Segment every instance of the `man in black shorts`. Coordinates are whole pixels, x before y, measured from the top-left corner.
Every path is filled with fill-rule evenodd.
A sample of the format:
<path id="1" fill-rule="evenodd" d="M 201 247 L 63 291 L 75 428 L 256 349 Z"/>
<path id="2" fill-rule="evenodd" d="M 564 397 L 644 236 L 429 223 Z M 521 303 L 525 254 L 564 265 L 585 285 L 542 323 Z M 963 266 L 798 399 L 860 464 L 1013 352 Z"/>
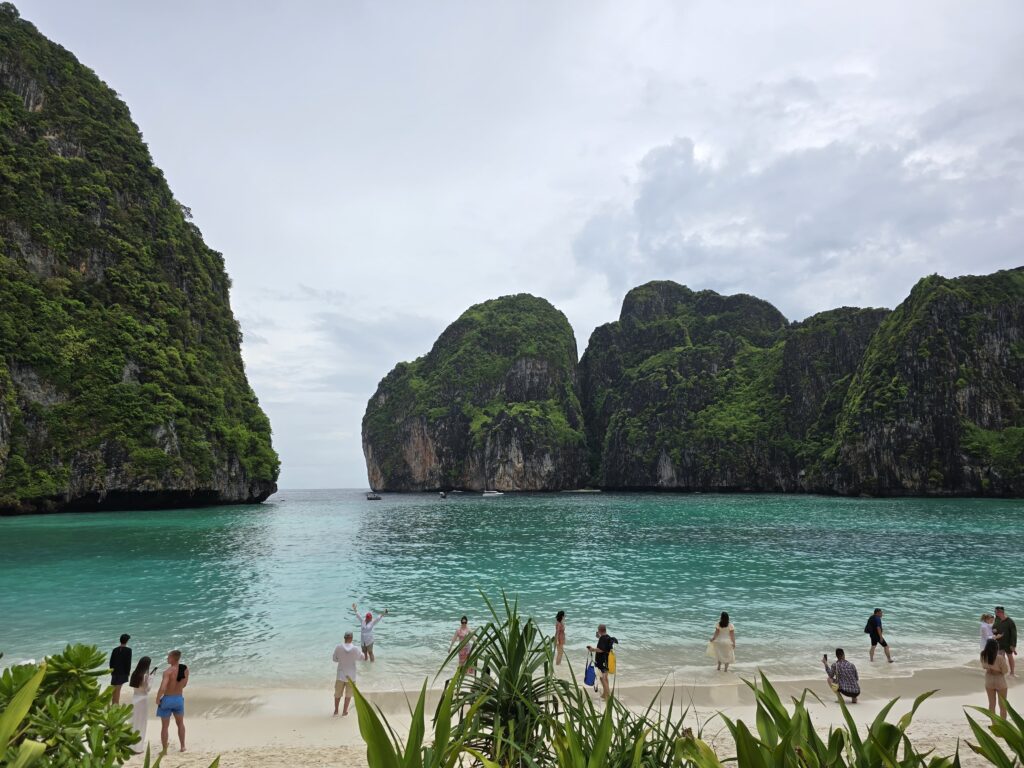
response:
<path id="1" fill-rule="evenodd" d="M 611 653 L 614 644 L 618 643 L 617 639 L 607 634 L 606 626 L 602 624 L 598 626 L 597 635 L 597 647 L 588 646 L 588 651 L 595 653 L 595 666 L 599 671 L 603 690 L 602 696 L 606 701 L 609 697 L 610 693 L 608 676 L 609 674 L 609 653 Z"/>
<path id="2" fill-rule="evenodd" d="M 869 657 L 873 663 L 876 647 L 881 644 L 888 662 L 892 663 L 894 660 L 884 636 L 882 625 L 882 620 L 883 612 L 881 608 L 875 608 L 865 627 L 865 632 L 869 634 L 871 642 L 871 647 Z"/>
<path id="3" fill-rule="evenodd" d="M 109 661 L 111 671 L 112 703 L 119 704 L 122 685 L 128 682 L 131 674 L 132 649 L 126 645 L 130 639 L 129 634 L 122 634 L 119 639 L 120 645 L 113 649 Z"/>

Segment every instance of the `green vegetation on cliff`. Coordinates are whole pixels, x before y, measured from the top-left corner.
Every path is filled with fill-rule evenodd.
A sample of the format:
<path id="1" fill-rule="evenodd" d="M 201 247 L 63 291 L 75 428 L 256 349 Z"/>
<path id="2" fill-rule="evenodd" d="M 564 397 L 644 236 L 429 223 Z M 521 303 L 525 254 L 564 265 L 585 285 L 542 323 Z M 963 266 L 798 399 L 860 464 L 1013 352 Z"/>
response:
<path id="1" fill-rule="evenodd" d="M 471 307 L 443 332 L 427 355 L 411 363 L 401 363 L 380 383 L 363 419 L 363 440 L 373 487 L 400 489 L 455 487 L 549 488 L 560 483 L 577 484 L 585 445 L 576 379 L 576 344 L 566 317 L 543 299 L 523 294 L 493 300 Z"/>
<path id="2" fill-rule="evenodd" d="M 261 499 L 273 490 L 279 463 L 270 441 L 270 426 L 246 380 L 239 349 L 240 332 L 229 306 L 229 284 L 221 255 L 206 247 L 186 208 L 175 200 L 124 105 L 114 92 L 63 48 L 45 39 L 7 3 L 0 5 L 0 507 L 49 506 L 120 491 L 208 493 L 210 502 Z"/>

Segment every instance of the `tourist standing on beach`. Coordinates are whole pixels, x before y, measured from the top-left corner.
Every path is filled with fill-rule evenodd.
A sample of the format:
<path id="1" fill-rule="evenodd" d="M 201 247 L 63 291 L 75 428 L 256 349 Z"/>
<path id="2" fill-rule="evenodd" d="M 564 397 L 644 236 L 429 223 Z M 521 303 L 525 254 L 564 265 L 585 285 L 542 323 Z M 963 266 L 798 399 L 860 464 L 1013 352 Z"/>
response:
<path id="1" fill-rule="evenodd" d="M 883 610 L 877 607 L 869 618 L 865 627 L 865 633 L 869 634 L 871 643 L 871 647 L 869 657 L 870 661 L 874 661 L 876 646 L 881 645 L 883 649 L 888 662 L 892 663 L 894 660 L 891 655 L 890 649 L 884 635 L 882 624 Z"/>
<path id="2" fill-rule="evenodd" d="M 145 655 L 139 661 L 129 680 L 129 685 L 133 690 L 132 701 L 133 710 L 131 719 L 132 727 L 139 735 L 139 741 L 131 747 L 134 753 L 141 754 L 144 750 L 147 727 L 148 713 L 147 701 L 150 689 L 151 665 L 151 658 Z"/>
<path id="3" fill-rule="evenodd" d="M 373 647 L 375 639 L 374 628 L 388 613 L 387 608 L 374 619 L 372 612 L 366 612 L 365 617 L 361 616 L 357 608 L 356 603 L 352 603 L 352 608 L 360 622 L 361 638 L 361 648 L 364 661 L 375 662 Z"/>
<path id="4" fill-rule="evenodd" d="M 352 694 L 352 689 L 356 681 L 357 674 L 356 669 L 359 651 L 353 643 L 353 632 L 345 632 L 343 643 L 336 646 L 332 659 L 337 663 L 337 671 L 334 692 L 334 716 L 338 715 L 339 703 L 343 696 L 345 700 L 342 716 L 348 715 Z"/>
<path id="5" fill-rule="evenodd" d="M 112 704 L 119 704 L 122 685 L 128 682 L 131 674 L 132 649 L 126 645 L 130 639 L 130 635 L 122 634 L 119 639 L 119 645 L 112 650 L 109 661 L 109 666 L 111 670 Z"/>
<path id="6" fill-rule="evenodd" d="M 599 670 L 602 687 L 602 698 L 606 700 L 610 697 L 609 678 L 609 655 L 612 651 L 614 644 L 618 643 L 617 639 L 607 634 L 606 624 L 599 624 L 597 631 L 597 647 L 587 645 L 588 651 L 595 653 L 595 666 Z"/>
<path id="7" fill-rule="evenodd" d="M 988 698 L 988 709 L 994 713 L 997 696 L 999 701 L 1000 716 L 1006 718 L 1007 714 L 1006 703 L 1007 690 L 1008 686 L 1007 678 L 1010 668 L 1007 655 L 1001 650 L 997 641 L 993 639 L 989 641 L 981 655 L 981 663 L 985 673 L 985 685 Z"/>
<path id="8" fill-rule="evenodd" d="M 472 632 L 468 624 L 468 617 L 463 615 L 460 620 L 460 626 L 456 631 L 450 642 L 449 651 L 458 643 L 458 666 L 461 668 L 465 666 L 468 660 L 472 647 L 468 639 Z M 466 666 L 465 671 L 469 674 L 474 674 L 474 669 Z"/>
<path id="9" fill-rule="evenodd" d="M 717 660 L 717 670 L 721 672 L 724 664 L 724 671 L 728 672 L 729 665 L 735 662 L 735 628 L 730 622 L 730 618 L 728 612 L 722 612 L 719 621 L 715 627 L 714 633 L 710 641 L 713 645 Z"/>
<path id="10" fill-rule="evenodd" d="M 1003 606 L 996 606 L 995 611 L 995 620 L 993 626 L 993 632 L 999 647 L 1005 654 L 1008 662 L 1010 675 L 1015 677 L 1015 661 L 1017 638 L 1017 629 L 1014 621 L 1007 615 Z"/>
<path id="11" fill-rule="evenodd" d="M 175 719 L 181 752 L 186 752 L 184 716 L 185 712 L 183 691 L 189 680 L 189 672 L 187 666 L 181 663 L 181 650 L 172 650 L 167 657 L 168 666 L 161 678 L 161 683 L 156 697 L 157 715 L 161 720 L 161 733 L 162 755 L 168 751 L 169 725 L 171 715 Z"/>
<path id="12" fill-rule="evenodd" d="M 564 625 L 565 611 L 559 610 L 556 616 L 554 637 L 556 649 L 556 665 L 560 665 L 563 656 L 565 640 L 565 623 Z"/>
<path id="13" fill-rule="evenodd" d="M 980 618 L 980 647 L 983 652 L 988 641 L 994 638 L 993 624 L 994 618 L 993 614 L 983 613 Z"/>
<path id="14" fill-rule="evenodd" d="M 833 690 L 838 693 L 851 699 L 851 703 L 856 703 L 860 694 L 859 677 L 856 667 L 845 658 L 845 651 L 841 648 L 835 649 L 836 662 L 829 666 L 827 660 L 827 654 L 822 657 L 823 663 L 830 686 L 834 686 Z"/>

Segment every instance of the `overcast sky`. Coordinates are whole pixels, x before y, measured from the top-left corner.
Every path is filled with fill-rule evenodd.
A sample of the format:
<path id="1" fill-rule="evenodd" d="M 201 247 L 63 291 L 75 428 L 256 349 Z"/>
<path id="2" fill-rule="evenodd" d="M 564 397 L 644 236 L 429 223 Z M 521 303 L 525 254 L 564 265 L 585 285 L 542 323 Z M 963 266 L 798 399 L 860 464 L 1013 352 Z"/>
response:
<path id="1" fill-rule="evenodd" d="M 1024 3 L 909 2 L 807 3 L 635 2 L 269 2 L 106 0 L 20 0 L 20 14 L 74 53 L 123 97 L 178 199 L 191 208 L 208 244 L 225 255 L 250 380 L 272 422 L 285 487 L 366 487 L 359 421 L 377 382 L 395 363 L 425 354 L 437 334 L 470 304 L 523 290 L 546 297 L 570 317 L 581 353 L 594 326 L 616 318 L 625 291 L 650 279 L 673 279 L 697 289 L 752 293 L 772 302 L 791 320 L 840 305 L 895 306 L 923 274 L 983 273 L 1024 263 Z"/>

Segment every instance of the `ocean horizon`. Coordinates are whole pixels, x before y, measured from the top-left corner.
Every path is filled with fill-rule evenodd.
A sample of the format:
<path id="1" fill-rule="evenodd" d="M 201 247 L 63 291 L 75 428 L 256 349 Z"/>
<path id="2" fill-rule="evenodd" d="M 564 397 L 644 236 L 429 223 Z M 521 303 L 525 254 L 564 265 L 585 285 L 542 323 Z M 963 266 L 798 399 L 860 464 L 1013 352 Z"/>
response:
<path id="1" fill-rule="evenodd" d="M 197 681 L 241 687 L 312 687 L 332 678 L 331 651 L 348 629 L 358 632 L 351 606 L 390 614 L 377 626 L 376 665 L 361 665 L 361 684 L 370 690 L 409 690 L 436 676 L 462 613 L 476 627 L 490 619 L 482 594 L 500 608 L 502 589 L 550 635 L 557 610 L 567 611 L 567 655 L 578 668 L 601 621 L 618 640 L 619 685 L 721 682 L 704 650 L 721 610 L 729 611 L 737 633 L 736 675 L 750 677 L 759 669 L 780 680 L 816 676 L 822 654 L 843 646 L 866 678 L 872 675 L 864 624 L 873 607 L 882 607 L 897 666 L 885 674 L 964 665 L 978 654 L 978 615 L 999 603 L 1014 617 L 1024 603 L 1019 553 L 1024 550 L 1024 501 L 982 499 L 873 499 L 774 494 L 530 493 L 484 498 L 477 494 L 390 494 L 370 503 L 358 489 L 284 489 L 261 505 L 0 518 L 5 557 L 0 566 L 0 647 L 5 665 L 59 651 L 67 643 L 90 643 L 108 651 L 122 632 L 131 633 L 135 659 L 148 654 L 161 664 L 167 650 L 181 647 Z"/>

